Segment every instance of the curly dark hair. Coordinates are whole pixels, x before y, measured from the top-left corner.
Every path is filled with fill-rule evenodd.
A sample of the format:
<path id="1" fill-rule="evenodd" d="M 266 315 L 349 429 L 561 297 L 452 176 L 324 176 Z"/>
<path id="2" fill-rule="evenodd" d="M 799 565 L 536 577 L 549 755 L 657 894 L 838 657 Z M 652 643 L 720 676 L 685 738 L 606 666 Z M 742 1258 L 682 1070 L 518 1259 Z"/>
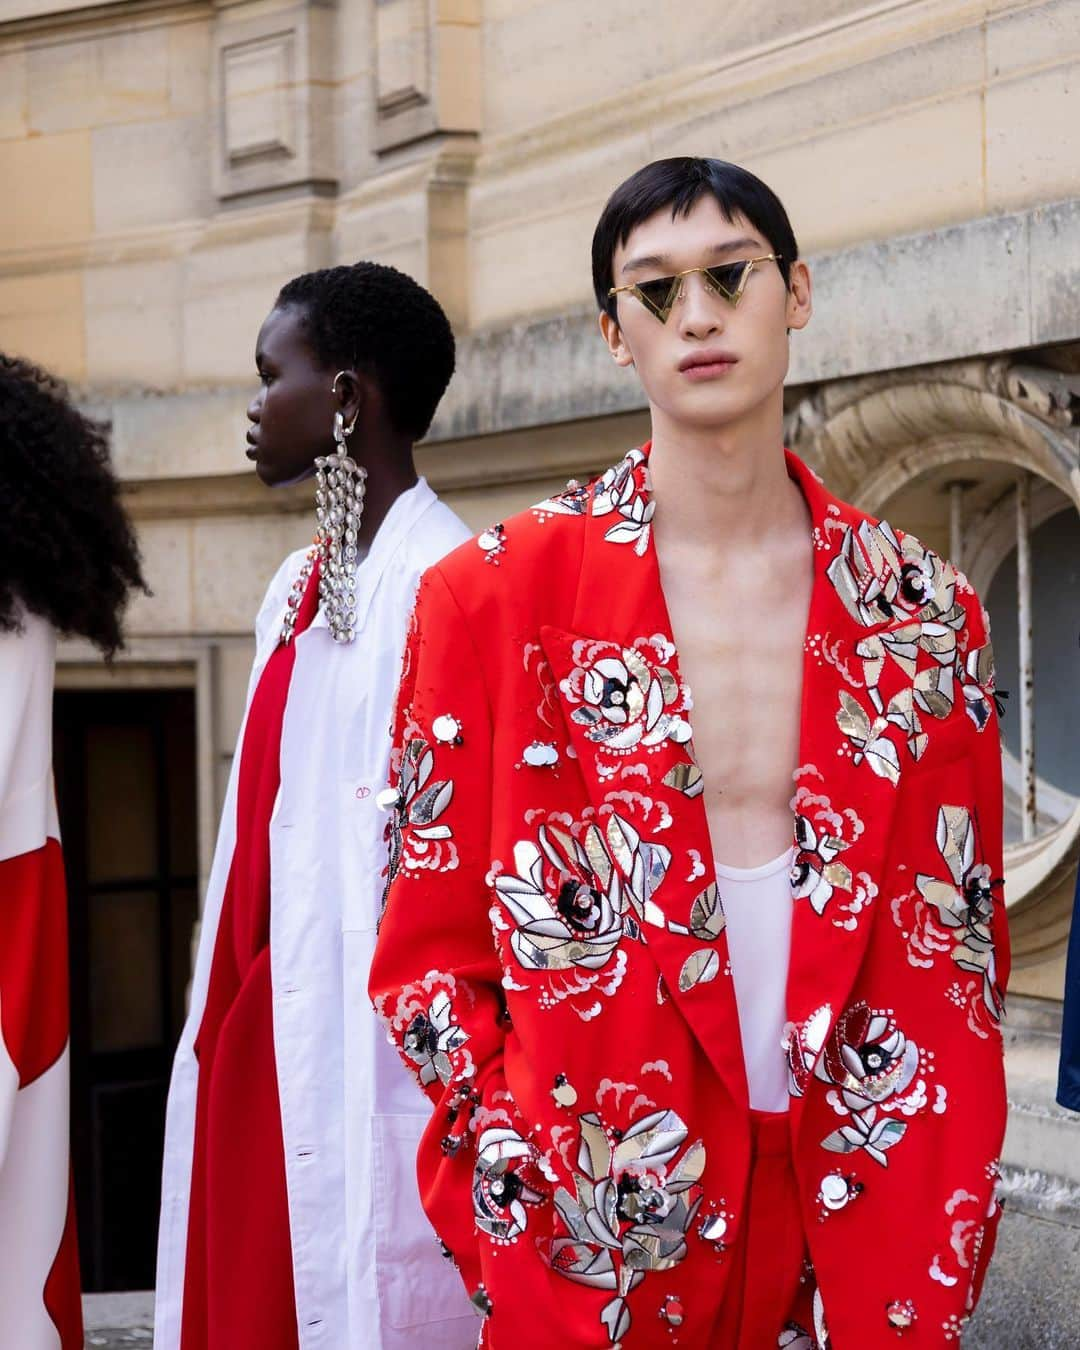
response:
<path id="1" fill-rule="evenodd" d="M 130 592 L 137 588 L 147 592 L 134 533 L 120 502 L 117 482 L 111 467 L 106 426 L 88 419 L 73 406 L 64 383 L 30 362 L 0 353 L 0 554 L 0 631 L 18 631 L 22 607 L 48 620 L 61 634 L 85 636 L 109 658 L 122 646 L 121 619 Z"/>
<path id="2" fill-rule="evenodd" d="M 280 289 L 275 308 L 296 307 L 303 315 L 306 332 L 316 358 L 328 368 L 354 368 L 372 374 L 381 389 L 390 420 L 395 429 L 419 441 L 426 433 L 455 368 L 455 341 L 449 321 L 435 298 L 412 278 L 390 266 L 364 261 L 299 275 Z"/>

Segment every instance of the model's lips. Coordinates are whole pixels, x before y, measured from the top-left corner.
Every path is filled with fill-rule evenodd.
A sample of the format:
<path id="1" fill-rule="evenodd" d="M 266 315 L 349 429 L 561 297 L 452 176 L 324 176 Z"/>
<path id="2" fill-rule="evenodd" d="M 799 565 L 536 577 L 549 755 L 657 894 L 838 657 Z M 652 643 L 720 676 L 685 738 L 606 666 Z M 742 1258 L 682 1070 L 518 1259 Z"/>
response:
<path id="1" fill-rule="evenodd" d="M 681 360 L 678 368 L 680 372 L 694 378 L 706 378 L 724 373 L 733 367 L 738 359 L 735 355 L 722 349 L 702 349 L 688 355 Z"/>
<path id="2" fill-rule="evenodd" d="M 246 439 L 248 447 L 245 453 L 250 460 L 255 460 L 257 457 L 257 439 L 253 427 L 246 432 Z"/>

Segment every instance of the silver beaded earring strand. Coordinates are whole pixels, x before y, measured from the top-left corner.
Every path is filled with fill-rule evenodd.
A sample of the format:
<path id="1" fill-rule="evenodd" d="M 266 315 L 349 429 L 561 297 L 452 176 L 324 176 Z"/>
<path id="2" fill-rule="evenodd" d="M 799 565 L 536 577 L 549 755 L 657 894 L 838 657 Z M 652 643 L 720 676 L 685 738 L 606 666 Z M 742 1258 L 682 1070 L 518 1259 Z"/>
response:
<path id="1" fill-rule="evenodd" d="M 346 427 L 341 411 L 336 411 L 333 432 L 336 448 L 332 454 L 315 458 L 317 532 L 315 542 L 290 593 L 280 639 L 285 644 L 292 639 L 299 607 L 316 558 L 320 561 L 319 600 L 326 613 L 331 635 L 336 642 L 349 643 L 355 638 L 355 584 L 358 533 L 364 505 L 367 471 L 348 455 L 347 438 L 354 432 L 356 419 Z M 332 390 L 336 391 L 337 382 L 345 372 L 341 370 L 335 377 Z"/>

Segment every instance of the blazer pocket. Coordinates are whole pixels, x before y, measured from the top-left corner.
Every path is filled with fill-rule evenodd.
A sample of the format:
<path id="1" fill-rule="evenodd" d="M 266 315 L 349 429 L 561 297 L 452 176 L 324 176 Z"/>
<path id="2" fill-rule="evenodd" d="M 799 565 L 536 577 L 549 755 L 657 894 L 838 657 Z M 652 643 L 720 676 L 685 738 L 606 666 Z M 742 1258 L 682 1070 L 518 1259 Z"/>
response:
<path id="1" fill-rule="evenodd" d="M 376 1250 L 376 1275 L 381 1315 L 392 1328 L 403 1329 L 464 1318 L 474 1320 L 455 1264 L 441 1255 L 438 1239 L 420 1204 L 416 1175 L 416 1160 L 420 1139 L 429 1119 L 426 1115 L 373 1115 L 373 1176 Z"/>

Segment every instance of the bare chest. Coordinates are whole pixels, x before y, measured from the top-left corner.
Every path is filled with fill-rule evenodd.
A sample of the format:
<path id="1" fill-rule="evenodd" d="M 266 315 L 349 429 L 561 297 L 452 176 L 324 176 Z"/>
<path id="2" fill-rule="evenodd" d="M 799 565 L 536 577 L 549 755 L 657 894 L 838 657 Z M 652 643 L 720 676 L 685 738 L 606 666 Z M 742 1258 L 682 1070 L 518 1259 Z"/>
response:
<path id="1" fill-rule="evenodd" d="M 705 804 L 716 858 L 733 866 L 754 866 L 778 856 L 791 842 L 793 778 L 799 754 L 804 641 L 811 586 L 809 569 L 783 585 L 774 578 L 750 578 L 746 582 L 706 586 L 691 576 L 665 575 L 665 591 L 683 679 L 691 691 L 695 754 L 703 773 Z"/>

